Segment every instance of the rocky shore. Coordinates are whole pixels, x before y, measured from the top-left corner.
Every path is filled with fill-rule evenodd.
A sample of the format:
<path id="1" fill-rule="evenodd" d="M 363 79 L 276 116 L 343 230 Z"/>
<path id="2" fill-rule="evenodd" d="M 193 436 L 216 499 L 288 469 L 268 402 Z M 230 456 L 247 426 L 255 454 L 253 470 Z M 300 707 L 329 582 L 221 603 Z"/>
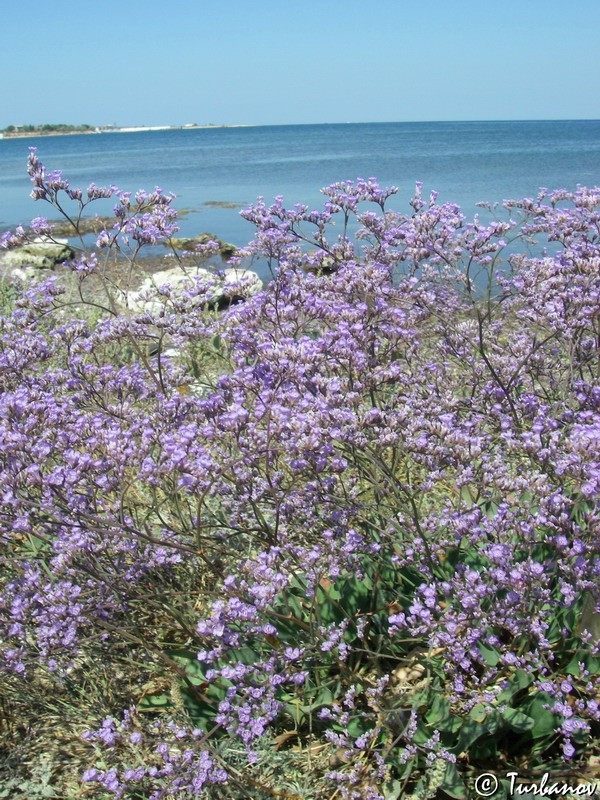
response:
<path id="1" fill-rule="evenodd" d="M 211 284 L 211 302 L 220 309 L 241 300 L 263 289 L 263 282 L 253 270 L 227 266 L 228 259 L 236 253 L 235 246 L 208 232 L 203 232 L 194 237 L 171 239 L 169 253 L 160 248 L 132 262 L 125 257 L 114 253 L 102 266 L 102 279 L 93 273 L 86 277 L 88 292 L 99 297 L 105 292 L 104 280 L 113 287 L 120 307 L 133 313 L 145 311 L 158 312 L 166 303 L 159 289 L 167 284 L 176 292 L 194 285 L 198 278 L 204 279 Z M 64 264 L 74 259 L 81 248 L 73 247 L 67 237 L 54 236 L 50 237 L 35 237 L 28 243 L 0 254 L 0 278 L 16 286 L 30 285 L 46 278 L 52 274 L 63 275 L 67 281 L 74 274 Z M 196 248 L 210 241 L 217 242 L 221 264 L 196 252 Z M 87 220 L 82 233 L 96 233 L 99 225 L 111 218 Z"/>

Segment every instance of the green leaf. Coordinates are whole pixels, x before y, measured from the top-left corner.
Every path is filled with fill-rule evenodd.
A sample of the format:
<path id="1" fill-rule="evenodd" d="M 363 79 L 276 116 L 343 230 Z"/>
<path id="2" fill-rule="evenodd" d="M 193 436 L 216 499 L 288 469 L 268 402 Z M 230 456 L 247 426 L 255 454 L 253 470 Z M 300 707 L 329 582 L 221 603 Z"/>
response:
<path id="1" fill-rule="evenodd" d="M 583 651 L 578 651 L 573 656 L 571 660 L 564 669 L 565 672 L 577 676 L 580 674 L 579 663 L 584 663 L 585 669 L 589 671 L 591 675 L 598 675 L 600 672 L 600 658 L 592 656 L 591 654 Z"/>
<path id="2" fill-rule="evenodd" d="M 361 581 L 362 586 L 370 593 L 373 589 L 373 581 L 369 574 L 365 572 Z"/>
<path id="3" fill-rule="evenodd" d="M 486 718 L 487 715 L 486 706 L 480 703 L 476 705 L 469 711 L 468 716 L 469 718 L 478 722 L 483 722 Z"/>
<path id="4" fill-rule="evenodd" d="M 460 729 L 458 740 L 452 751 L 458 754 L 465 752 L 480 738 L 489 735 L 489 732 L 485 725 L 474 720 L 465 719 Z"/>
<path id="5" fill-rule="evenodd" d="M 302 704 L 300 698 L 291 698 L 289 702 L 284 703 L 285 710 L 294 721 L 297 726 L 300 726 L 304 722 L 306 715 Z"/>
<path id="6" fill-rule="evenodd" d="M 33 534 L 28 534 L 28 541 L 31 549 L 36 556 L 41 550 L 48 549 L 48 544 L 43 540 L 39 538 Z"/>
<path id="7" fill-rule="evenodd" d="M 181 694 L 184 707 L 188 715 L 197 727 L 207 730 L 213 726 L 213 722 L 217 707 L 202 701 L 195 695 L 187 689 L 182 689 Z"/>
<path id="8" fill-rule="evenodd" d="M 156 693 L 154 694 L 147 694 L 142 698 L 138 704 L 138 709 L 142 711 L 164 710 L 173 707 L 173 702 L 170 696 L 162 693 Z"/>
<path id="9" fill-rule="evenodd" d="M 450 715 L 450 707 L 448 701 L 440 694 L 435 694 L 430 704 L 430 706 L 425 718 L 428 724 L 435 725 L 443 720 L 446 720 Z"/>
<path id="10" fill-rule="evenodd" d="M 451 734 L 458 734 L 464 721 L 459 717 L 451 714 L 447 718 L 436 723 L 435 728 L 442 733 Z"/>
<path id="11" fill-rule="evenodd" d="M 369 610 L 369 604 L 371 592 L 371 588 L 366 582 L 361 581 L 354 577 L 349 577 L 344 580 L 335 582 L 336 589 L 338 589 L 340 596 L 339 603 L 347 613 L 352 615 L 358 612 Z"/>
<path id="12" fill-rule="evenodd" d="M 348 734 L 353 737 L 358 737 L 365 733 L 371 729 L 371 725 L 367 721 L 360 717 L 356 717 L 350 721 L 347 727 Z"/>
<path id="13" fill-rule="evenodd" d="M 502 704 L 509 702 L 515 694 L 529 686 L 533 680 L 533 675 L 527 673 L 521 669 L 517 669 L 508 679 L 508 685 L 498 696 L 498 702 Z"/>
<path id="14" fill-rule="evenodd" d="M 492 738 L 478 741 L 473 750 L 473 755 L 477 760 L 479 762 L 494 761 L 498 756 L 498 747 L 496 738 Z"/>
<path id="15" fill-rule="evenodd" d="M 322 687 L 319 691 L 314 698 L 312 706 L 314 708 L 332 704 L 334 696 L 331 690 L 326 687 Z"/>
<path id="16" fill-rule="evenodd" d="M 451 763 L 447 763 L 443 781 L 440 788 L 448 795 L 456 800 L 467 800 L 467 791 L 464 783 L 461 778 L 455 765 Z"/>
<path id="17" fill-rule="evenodd" d="M 500 656 L 495 648 L 487 644 L 482 642 L 478 642 L 477 647 L 481 655 L 485 661 L 489 666 L 495 667 L 499 660 Z"/>
<path id="18" fill-rule="evenodd" d="M 493 710 L 489 712 L 484 704 L 478 704 L 472 708 L 468 715 L 468 718 L 482 724 L 486 728 L 487 732 L 493 735 L 497 733 L 500 729 L 506 726 L 499 712 Z"/>
<path id="19" fill-rule="evenodd" d="M 333 583 L 331 586 L 326 589 L 321 587 L 326 594 L 333 600 L 338 601 L 342 598 L 342 594 L 339 588 Z"/>
<path id="20" fill-rule="evenodd" d="M 250 665 L 255 664 L 258 659 L 258 655 L 257 650 L 251 647 L 236 647 L 238 648 L 233 648 L 229 651 L 229 655 L 227 659 L 227 662 L 238 661 L 245 665 Z"/>
<path id="21" fill-rule="evenodd" d="M 201 682 L 205 680 L 202 665 L 198 660 L 197 656 L 197 652 L 184 648 L 175 649 L 167 651 L 166 655 L 176 663 L 180 668 L 184 670 L 188 679 L 194 682 Z"/>
<path id="22" fill-rule="evenodd" d="M 499 711 L 493 711 L 488 713 L 483 723 L 486 728 L 491 735 L 495 735 L 506 727 L 506 723 Z"/>
<path id="23" fill-rule="evenodd" d="M 422 745 L 430 740 L 431 736 L 431 729 L 420 722 L 419 723 L 416 730 L 413 736 L 411 744 Z"/>
<path id="24" fill-rule="evenodd" d="M 553 735 L 554 731 L 560 723 L 560 717 L 543 706 L 552 704 L 552 699 L 546 692 L 538 692 L 530 702 L 522 706 L 523 710 L 534 720 L 534 724 L 530 731 L 530 735 L 535 739 Z"/>
<path id="25" fill-rule="evenodd" d="M 536 721 L 529 716 L 515 709 L 507 708 L 502 713 L 502 718 L 507 721 L 511 729 L 521 733 L 533 730 Z"/>
<path id="26" fill-rule="evenodd" d="M 306 616 L 306 612 L 301 603 L 301 599 L 293 593 L 288 593 L 286 596 L 287 605 L 293 614 L 298 620 L 302 620 Z"/>
<path id="27" fill-rule="evenodd" d="M 313 712 L 322 707 L 327 706 L 332 704 L 334 696 L 330 689 L 325 687 L 319 690 L 311 702 L 304 702 L 300 700 L 302 712 L 306 714 Z M 291 703 L 295 703 L 297 699 L 290 696 L 283 696 L 292 698 L 287 701 Z"/>
<path id="28" fill-rule="evenodd" d="M 402 790 L 402 784 L 399 780 L 394 780 L 387 783 L 383 786 L 383 792 L 384 800 L 398 800 L 399 797 Z"/>

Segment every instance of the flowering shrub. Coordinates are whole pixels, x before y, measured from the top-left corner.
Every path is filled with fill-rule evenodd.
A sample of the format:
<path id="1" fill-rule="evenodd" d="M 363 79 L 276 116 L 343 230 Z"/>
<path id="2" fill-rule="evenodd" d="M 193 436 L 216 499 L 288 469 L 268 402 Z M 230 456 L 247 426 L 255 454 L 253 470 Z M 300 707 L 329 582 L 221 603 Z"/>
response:
<path id="1" fill-rule="evenodd" d="M 86 286 L 101 273 L 101 251 L 127 250 L 132 261 L 143 245 L 167 242 L 176 228 L 170 197 L 159 190 L 130 197 L 114 188 L 71 189 L 59 173 L 47 173 L 33 152 L 29 164 L 35 196 L 62 210 L 63 193 L 82 209 L 97 198 L 117 196 L 115 227 L 100 234 L 94 254 L 82 253 L 70 263 L 80 305 L 63 303 L 66 290 L 58 275 L 25 291 L 14 310 L 0 320 L 0 435 L 3 528 L 0 658 L 14 695 L 49 674 L 58 686 L 84 684 L 84 670 L 120 659 L 124 643 L 153 677 L 123 712 L 116 707 L 83 738 L 92 745 L 83 777 L 92 791 L 137 798 L 256 796 L 334 798 L 463 797 L 478 768 L 534 770 L 565 762 L 582 769 L 598 750 L 600 674 L 599 602 L 600 364 L 600 189 L 540 193 L 539 198 L 503 203 L 506 219 L 467 222 L 456 205 L 423 200 L 419 184 L 408 216 L 385 207 L 395 189 L 381 189 L 373 179 L 333 184 L 322 211 L 259 202 L 242 214 L 257 226 L 256 237 L 232 262 L 259 256 L 270 263 L 274 275 L 266 290 L 216 315 L 208 277 L 177 291 L 160 286 L 161 311 L 121 312 L 117 289 L 100 274 L 106 297 L 100 319 L 85 317 Z M 3 237 L 4 247 L 23 243 L 30 234 L 23 228 Z M 33 232 L 52 233 L 47 221 L 36 217 Z"/>

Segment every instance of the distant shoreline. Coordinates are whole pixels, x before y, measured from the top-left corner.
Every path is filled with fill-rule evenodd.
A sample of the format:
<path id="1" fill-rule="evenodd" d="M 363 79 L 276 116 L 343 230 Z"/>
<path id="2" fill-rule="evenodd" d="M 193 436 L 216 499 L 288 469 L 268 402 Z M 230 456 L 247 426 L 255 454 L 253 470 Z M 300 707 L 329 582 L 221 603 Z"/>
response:
<path id="1" fill-rule="evenodd" d="M 187 130 L 221 128 L 254 127 L 251 124 L 239 123 L 233 124 L 214 124 L 167 126 L 140 126 L 99 128 L 91 130 L 61 131 L 57 130 L 51 131 L 28 131 L 0 132 L 0 138 L 28 138 L 46 136 L 60 136 L 83 135 L 115 133 L 127 133 L 151 131 L 178 130 Z"/>

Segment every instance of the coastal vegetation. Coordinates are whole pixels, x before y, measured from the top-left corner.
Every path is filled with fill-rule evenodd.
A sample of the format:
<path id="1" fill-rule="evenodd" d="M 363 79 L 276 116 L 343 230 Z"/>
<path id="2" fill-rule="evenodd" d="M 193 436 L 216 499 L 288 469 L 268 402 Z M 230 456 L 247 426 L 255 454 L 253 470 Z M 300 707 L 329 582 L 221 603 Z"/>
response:
<path id="1" fill-rule="evenodd" d="M 200 124 L 194 123 L 189 123 L 182 125 L 145 126 L 121 127 L 113 124 L 109 125 L 94 126 L 87 124 L 78 125 L 62 124 L 51 124 L 47 123 L 38 125 L 10 125 L 0 130 L 0 138 L 11 138 L 51 135 L 84 134 L 115 132 L 140 132 L 173 129 L 197 129 L 235 127 L 249 127 L 245 124 L 213 123 Z"/>
<path id="2" fill-rule="evenodd" d="M 61 134 L 94 132 L 95 127 L 88 124 L 74 125 L 61 123 L 53 124 L 47 124 L 35 125 L 29 124 L 16 126 L 11 124 L 0 130 L 1 134 L 6 137 L 16 136 Z"/>
<path id="3" fill-rule="evenodd" d="M 0 473 L 4 547 L 0 559 L 0 665 L 3 671 L 5 744 L 0 765 L 11 798 L 76 797 L 160 800 L 190 798 L 328 800 L 468 799 L 485 773 L 497 782 L 485 796 L 508 797 L 510 772 L 528 784 L 543 775 L 585 787 L 597 777 L 600 754 L 600 518 L 597 501 L 600 484 L 600 189 L 555 190 L 482 210 L 482 217 L 467 221 L 458 206 L 415 191 L 409 215 L 387 209 L 395 188 L 381 188 L 374 179 L 338 182 L 325 188 L 322 209 L 260 200 L 241 214 L 256 226 L 256 237 L 228 260 L 237 269 L 259 259 L 272 271 L 269 285 L 257 293 L 242 279 L 228 286 L 231 303 L 223 309 L 220 274 L 199 270 L 178 286 L 151 280 L 144 289 L 147 306 L 132 308 L 110 269 L 115 253 L 131 269 L 154 244 L 170 247 L 178 225 L 170 194 L 95 186 L 73 188 L 59 171 L 47 171 L 32 147 L 28 165 L 35 200 L 47 202 L 78 226 L 97 199 L 114 198 L 114 221 L 96 233 L 94 249 L 72 242 L 75 254 L 45 280 L 6 290 L 0 326 Z M 55 235 L 46 217 L 1 237 L 5 250 Z M 219 247 L 209 239 L 193 244 L 199 265 Z"/>

